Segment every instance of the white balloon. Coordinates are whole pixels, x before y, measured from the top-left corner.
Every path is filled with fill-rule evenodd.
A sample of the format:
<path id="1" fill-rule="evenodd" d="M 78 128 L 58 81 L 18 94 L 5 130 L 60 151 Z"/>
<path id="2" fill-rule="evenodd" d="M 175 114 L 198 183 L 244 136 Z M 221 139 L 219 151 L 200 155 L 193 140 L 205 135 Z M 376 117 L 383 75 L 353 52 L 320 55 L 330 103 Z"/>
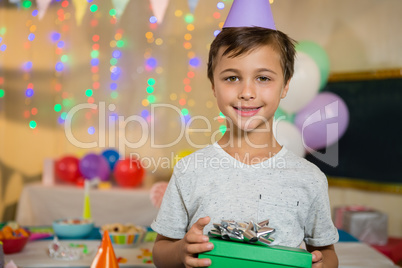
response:
<path id="1" fill-rule="evenodd" d="M 276 139 L 280 145 L 285 146 L 289 150 L 301 157 L 305 157 L 306 151 L 303 145 L 302 136 L 300 130 L 293 124 L 287 121 L 281 120 L 275 120 L 273 126 L 273 132 Z"/>
<path id="2" fill-rule="evenodd" d="M 297 52 L 296 55 L 294 70 L 294 74 L 290 82 L 289 89 L 286 97 L 282 99 L 279 106 L 283 110 L 290 114 L 294 113 L 298 111 L 304 107 L 315 97 L 319 90 L 320 86 L 320 72 L 319 68 L 313 59 L 308 55 L 302 52 Z"/>

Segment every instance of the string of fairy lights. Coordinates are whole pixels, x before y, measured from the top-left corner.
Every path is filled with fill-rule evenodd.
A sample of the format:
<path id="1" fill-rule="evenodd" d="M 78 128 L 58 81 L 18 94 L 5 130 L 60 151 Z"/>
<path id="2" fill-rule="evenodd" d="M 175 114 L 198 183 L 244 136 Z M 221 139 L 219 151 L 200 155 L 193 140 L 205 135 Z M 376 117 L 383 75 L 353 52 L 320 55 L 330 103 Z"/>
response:
<path id="1" fill-rule="evenodd" d="M 7 31 L 5 26 L 1 26 L 0 24 L 0 56 L 3 56 L 7 48 L 7 46 L 5 36 Z M 4 82 L 4 77 L 1 71 L 0 72 L 0 102 L 4 102 L 5 96 Z M 2 105 L 0 105 L 0 112 L 2 109 Z"/>
<path id="2" fill-rule="evenodd" d="M 4 43 L 1 42 L 3 42 L 3 38 L 6 32 L 6 28 L 4 27 L 0 27 L 0 53 L 5 51 L 7 47 L 8 46 Z M 5 95 L 5 90 L 3 89 L 4 79 L 4 78 L 0 72 L 0 99 L 2 99 Z"/>
<path id="3" fill-rule="evenodd" d="M 32 107 L 32 99 L 35 93 L 34 89 L 34 85 L 32 81 L 32 72 L 33 66 L 32 55 L 31 44 L 36 38 L 35 32 L 37 28 L 33 21 L 38 13 L 35 9 L 31 14 L 33 18 L 29 18 L 26 22 L 25 26 L 28 28 L 28 34 L 27 39 L 24 43 L 24 48 L 29 51 L 29 55 L 30 59 L 24 63 L 22 68 L 23 70 L 23 79 L 26 85 L 25 94 L 25 102 L 26 108 L 23 114 L 24 118 L 29 119 L 29 127 L 35 131 L 37 126 L 36 116 L 39 110 L 35 107 Z M 23 6 L 28 9 L 31 5 L 31 2 L 26 1 Z"/>
<path id="4" fill-rule="evenodd" d="M 144 68 L 147 74 L 147 83 L 145 86 L 146 94 L 146 98 L 143 99 L 141 103 L 144 108 L 141 112 L 141 116 L 149 122 L 153 119 L 150 113 L 149 108 L 150 104 L 156 103 L 156 92 L 155 88 L 158 86 L 155 77 L 163 72 L 163 68 L 159 64 L 158 60 L 153 56 L 153 46 L 159 46 L 163 44 L 163 40 L 156 36 L 156 30 L 158 26 L 157 19 L 155 16 L 150 16 L 148 26 L 150 30 L 146 32 L 145 37 L 147 39 L 147 43 L 149 44 L 144 53 L 145 66 Z"/>
<path id="5" fill-rule="evenodd" d="M 57 11 L 57 19 L 55 20 L 55 24 L 60 31 L 53 31 L 51 34 L 51 41 L 54 46 L 54 54 L 56 59 L 54 75 L 51 85 L 54 91 L 55 95 L 55 103 L 53 109 L 57 114 L 57 121 L 61 126 L 65 120 L 67 115 L 67 111 L 73 104 L 73 99 L 67 91 L 63 89 L 63 73 L 66 69 L 68 65 L 69 58 L 65 48 L 66 46 L 66 37 L 70 29 L 68 22 L 71 16 L 67 9 L 70 5 L 67 0 L 60 1 L 60 6 Z"/>
<path id="6" fill-rule="evenodd" d="M 100 34 L 93 34 L 91 37 L 91 41 L 92 43 L 90 53 L 90 64 L 89 64 L 91 72 L 91 79 L 92 83 L 90 87 L 85 88 L 85 96 L 87 99 L 87 103 L 91 104 L 95 104 L 95 96 L 100 87 L 100 82 L 99 67 L 100 63 L 99 59 L 100 51 L 100 46 L 99 42 L 101 37 L 100 38 Z M 96 4 L 91 4 L 89 8 L 91 12 L 92 19 L 90 21 L 90 27 L 94 29 L 94 32 L 98 32 L 96 30 L 99 24 L 98 15 L 100 13 L 97 13 L 98 7 Z M 88 134 L 93 135 L 95 134 L 96 130 L 95 126 L 92 125 L 91 119 L 98 109 L 94 108 L 86 112 L 85 116 L 88 121 L 90 126 L 87 129 Z M 88 0 L 87 3 L 92 3 L 92 0 Z"/>
<path id="7" fill-rule="evenodd" d="M 222 21 L 221 16 L 221 12 L 225 7 L 225 3 L 223 2 L 218 2 L 217 4 L 217 8 L 218 10 L 213 13 L 213 18 L 221 22 L 218 23 L 218 29 L 214 31 L 214 36 L 216 37 L 220 32 L 223 27 L 224 21 Z M 220 132 L 223 134 L 226 132 L 227 128 L 226 124 L 224 123 L 225 121 L 225 117 L 222 112 L 220 112 L 218 117 L 217 120 L 221 125 L 219 127 Z"/>
<path id="8" fill-rule="evenodd" d="M 1 25 L 4 21 L 4 19 L 0 19 L 0 63 L 2 59 L 3 59 L 6 52 L 7 46 L 7 40 L 6 35 L 7 31 L 5 26 Z M 2 112 L 4 108 L 5 98 L 6 93 L 4 87 L 4 75 L 3 73 L 4 69 L 0 67 L 0 118 L 2 118 L 4 114 L 3 112 Z M 0 17 L 4 18 L 5 17 L 0 15 Z"/>
<path id="9" fill-rule="evenodd" d="M 188 69 L 186 77 L 183 80 L 183 92 L 179 101 L 179 105 L 181 105 L 181 112 L 184 117 L 187 123 L 191 117 L 189 111 L 189 107 L 194 105 L 194 99 L 188 99 L 188 93 L 190 93 L 192 89 L 191 85 L 191 81 L 195 76 L 195 68 L 200 65 L 200 59 L 196 55 L 192 48 L 193 48 L 192 40 L 193 38 L 192 33 L 195 29 L 194 22 L 194 15 L 190 13 L 184 16 L 184 20 L 186 24 L 186 28 L 187 32 L 184 35 L 183 47 L 187 51 L 188 63 L 187 69 Z"/>
<path id="10" fill-rule="evenodd" d="M 99 26 L 100 13 L 97 6 L 93 0 L 86 0 L 90 6 L 86 9 L 92 13 L 89 23 L 91 30 L 92 28 L 90 58 L 91 84 L 83 87 L 81 93 L 85 95 L 87 103 L 95 103 L 100 90 L 107 90 L 110 103 L 116 104 L 120 93 L 120 81 L 122 70 L 119 61 L 123 56 L 125 43 L 123 30 L 116 17 L 116 10 L 112 8 L 108 12 L 110 24 L 114 26 L 115 32 L 113 37 L 109 44 L 111 49 L 109 64 L 110 77 L 109 81 L 101 85 L 100 76 L 100 67 L 103 63 L 100 59 L 100 46 L 102 39 L 102 32 Z M 63 79 L 63 73 L 69 68 L 70 57 L 66 49 L 71 30 L 68 21 L 72 16 L 69 11 L 71 7 L 71 1 L 65 0 L 55 0 L 51 5 L 59 5 L 56 14 L 55 24 L 58 31 L 50 32 L 50 40 L 54 45 L 55 64 L 54 69 L 54 75 L 50 83 L 55 95 L 55 102 L 52 106 L 57 115 L 57 121 L 60 125 L 64 124 L 68 112 L 76 103 L 77 96 L 64 90 Z M 169 93 L 168 97 L 180 110 L 186 122 L 191 119 L 191 112 L 198 103 L 192 98 L 193 82 L 202 63 L 202 59 L 195 51 L 193 47 L 194 32 L 196 28 L 196 18 L 193 13 L 175 9 L 173 14 L 185 23 L 185 30 L 182 41 L 182 46 L 187 59 L 187 70 L 182 79 L 182 88 L 174 92 Z M 158 36 L 158 22 L 156 16 L 150 16 L 147 30 L 145 37 L 148 44 L 144 52 L 144 64 L 143 68 L 146 84 L 142 86 L 145 90 L 142 102 L 141 116 L 149 122 L 152 120 L 150 112 L 150 105 L 164 99 L 158 99 L 159 93 L 164 86 L 159 77 L 164 71 L 154 50 L 164 45 L 164 40 Z M 23 64 L 24 79 L 26 83 L 25 102 L 26 107 L 22 115 L 28 120 L 28 124 L 31 129 L 36 129 L 38 125 L 37 115 L 42 112 L 37 108 L 32 106 L 32 100 L 35 96 L 35 89 L 32 79 L 32 70 L 35 66 L 31 58 Z M 32 43 L 37 38 L 42 38 L 36 36 L 38 18 L 38 10 L 31 11 L 31 17 L 26 21 L 27 33 L 27 40 L 23 45 L 26 50 L 30 50 Z M 212 16 L 217 27 L 212 34 L 216 36 L 222 28 L 224 21 L 222 14 L 233 0 L 222 0 L 216 2 L 216 8 L 213 12 Z M 90 124 L 87 130 L 90 135 L 95 134 L 96 128 L 90 119 L 99 111 L 93 110 L 86 112 L 85 117 Z M 7 29 L 0 26 L 0 53 L 5 52 L 7 47 L 3 40 Z M 226 131 L 225 118 L 221 112 L 218 117 L 222 134 Z M 33 1 L 28 0 L 22 0 L 21 7 L 26 10 L 31 10 Z M 0 76 L 0 98 L 4 98 L 6 92 L 3 86 L 5 78 Z M 205 107 L 210 108 L 214 107 L 214 103 L 208 100 Z M 117 119 L 117 111 L 112 111 L 115 116 Z"/>
<path id="11" fill-rule="evenodd" d="M 116 106 L 116 100 L 119 95 L 119 91 L 118 80 L 120 76 L 121 70 L 118 66 L 119 59 L 121 59 L 123 55 L 121 48 L 125 46 L 125 41 L 124 43 L 123 36 L 124 32 L 122 28 L 117 28 L 113 37 L 113 40 L 111 40 L 109 45 L 113 50 L 111 59 L 109 60 L 110 68 L 109 67 L 111 81 L 109 85 L 110 95 L 111 101 L 113 105 L 109 106 L 111 108 L 111 113 L 108 117 L 112 120 L 115 121 L 118 115 L 115 110 Z M 109 12 L 110 17 L 110 25 L 117 25 L 117 16 L 116 18 L 117 13 L 116 9 L 111 8 Z"/>

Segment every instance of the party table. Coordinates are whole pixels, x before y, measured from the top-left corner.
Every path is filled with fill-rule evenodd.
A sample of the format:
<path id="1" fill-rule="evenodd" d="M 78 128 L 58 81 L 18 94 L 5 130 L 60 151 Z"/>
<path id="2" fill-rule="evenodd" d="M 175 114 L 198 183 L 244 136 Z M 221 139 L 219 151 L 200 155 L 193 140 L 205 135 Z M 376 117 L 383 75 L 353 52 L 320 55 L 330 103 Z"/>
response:
<path id="1" fill-rule="evenodd" d="M 16 214 L 16 220 L 20 225 L 27 226 L 37 226 L 50 225 L 55 219 L 81 217 L 83 212 L 84 196 L 84 189 L 70 185 L 63 185 L 45 186 L 39 183 L 25 185 L 23 189 L 19 201 Z M 91 189 L 89 194 L 92 218 L 97 226 L 113 223 L 131 223 L 144 226 L 149 226 L 157 214 L 157 209 L 152 204 L 149 197 L 149 190 L 140 188 L 128 189 L 121 188 L 101 189 Z"/>
<path id="2" fill-rule="evenodd" d="M 89 267 L 95 255 L 96 250 L 100 243 L 100 240 L 68 240 L 68 243 L 85 244 L 91 253 L 79 260 L 75 261 L 60 261 L 51 259 L 47 254 L 47 247 L 51 241 L 46 240 L 34 241 L 29 242 L 22 252 L 15 254 L 5 255 L 6 262 L 12 260 L 17 264 L 19 268 L 36 268 L 40 267 L 44 268 L 51 267 Z M 358 242 L 340 242 L 334 245 L 339 259 L 339 267 L 343 268 L 374 267 L 379 268 L 398 267 L 393 265 L 392 261 L 366 244 Z M 117 258 L 122 257 L 126 259 L 127 263 L 119 263 L 120 267 L 156 267 L 152 264 L 144 263 L 150 258 L 144 255 L 144 251 L 152 249 L 153 243 L 148 241 L 134 248 L 115 248 L 115 253 Z"/>
<path id="3" fill-rule="evenodd" d="M 16 221 L 23 226 L 49 226 L 54 219 L 77 217 L 81 216 L 84 202 L 84 189 L 73 186 L 65 185 L 44 186 L 40 184 L 29 184 L 23 189 L 17 211 Z M 138 225 L 149 226 L 157 213 L 157 209 L 152 206 L 149 197 L 149 191 L 145 189 L 129 189 L 114 188 L 106 190 L 90 189 L 91 213 L 96 225 L 99 226 L 105 224 L 117 222 L 122 223 L 133 223 Z M 95 240 L 68 240 L 68 243 L 85 244 L 92 253 L 77 261 L 56 261 L 49 258 L 47 254 L 47 247 L 51 241 L 47 240 L 30 241 L 21 253 L 5 255 L 6 262 L 12 260 L 21 268 L 48 267 L 89 267 L 95 255 L 96 250 L 100 243 L 100 239 Z M 360 242 L 346 233 L 340 230 L 340 242 L 334 245 L 339 259 L 340 267 L 344 268 L 371 267 L 396 267 L 391 260 L 368 245 Z M 128 262 L 120 263 L 120 267 L 155 267 L 151 264 L 144 263 L 144 257 L 141 257 L 144 250 L 151 250 L 153 242 L 146 242 L 134 248 L 115 248 L 116 256 L 125 258 Z"/>
<path id="4" fill-rule="evenodd" d="M 47 240 L 41 240 L 37 241 L 30 241 L 23 250 L 22 252 L 14 254 L 5 255 L 6 263 L 12 260 L 20 268 L 37 268 L 60 267 L 86 268 L 90 266 L 95 256 L 101 241 L 99 240 L 62 240 L 61 243 L 69 244 L 72 243 L 78 245 L 86 245 L 89 253 L 80 259 L 72 261 L 60 260 L 55 260 L 49 257 L 47 252 L 48 246 L 51 241 Z M 119 267 L 131 268 L 132 267 L 156 267 L 151 263 L 145 263 L 151 259 L 151 257 L 147 256 L 146 252 L 151 252 L 153 244 L 152 242 L 143 243 L 133 248 L 114 248 L 115 254 L 117 258 L 124 258 L 126 263 L 119 263 Z"/>

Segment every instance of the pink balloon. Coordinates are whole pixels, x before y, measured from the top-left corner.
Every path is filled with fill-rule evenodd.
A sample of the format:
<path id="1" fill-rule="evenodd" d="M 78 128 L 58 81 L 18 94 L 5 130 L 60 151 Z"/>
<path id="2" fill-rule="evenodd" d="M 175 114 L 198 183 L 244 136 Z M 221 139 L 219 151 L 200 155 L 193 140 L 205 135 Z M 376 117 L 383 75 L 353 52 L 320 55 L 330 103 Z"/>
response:
<path id="1" fill-rule="evenodd" d="M 341 136 L 345 133 L 349 122 L 349 111 L 344 101 L 336 94 L 329 92 L 324 92 L 319 94 L 308 104 L 296 114 L 295 121 L 295 125 L 298 127 L 302 134 L 304 146 L 305 146 L 307 151 L 315 150 L 327 147 L 338 141 Z"/>
<path id="2" fill-rule="evenodd" d="M 158 182 L 153 185 L 150 190 L 150 198 L 152 203 L 156 208 L 160 208 L 163 198 L 163 197 L 168 185 L 168 182 L 162 181 L 163 182 Z"/>

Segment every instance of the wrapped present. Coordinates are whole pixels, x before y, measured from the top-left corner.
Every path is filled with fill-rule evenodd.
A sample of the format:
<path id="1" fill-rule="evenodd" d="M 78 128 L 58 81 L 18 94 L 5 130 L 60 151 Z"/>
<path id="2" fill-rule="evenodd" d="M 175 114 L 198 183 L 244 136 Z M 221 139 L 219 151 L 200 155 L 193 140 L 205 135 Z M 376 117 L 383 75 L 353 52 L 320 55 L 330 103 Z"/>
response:
<path id="1" fill-rule="evenodd" d="M 369 244 L 376 245 L 385 245 L 388 240 L 388 216 L 381 212 L 368 207 L 362 206 L 344 206 L 335 208 L 334 213 L 334 222 L 336 227 L 343 230 L 347 232 L 361 241 Z"/>
<path id="2" fill-rule="evenodd" d="M 221 268 L 244 267 L 250 268 L 275 267 L 300 267 L 311 268 L 312 264 L 312 254 L 303 249 L 280 246 L 265 246 L 253 243 L 254 244 L 223 240 L 222 238 L 211 237 L 210 242 L 214 244 L 214 250 L 200 254 L 199 254 L 198 258 L 207 258 L 211 259 L 211 268 L 217 267 Z"/>
<path id="3" fill-rule="evenodd" d="M 334 223 L 335 227 L 339 229 L 344 229 L 344 218 L 345 212 L 350 211 L 372 211 L 372 209 L 368 207 L 359 205 L 351 205 L 349 206 L 343 206 L 335 207 L 334 210 L 334 216 L 333 214 Z"/>
<path id="4" fill-rule="evenodd" d="M 220 224 L 214 224 L 215 229 L 210 231 L 210 242 L 214 244 L 214 250 L 200 254 L 198 258 L 210 258 L 212 263 L 210 267 L 217 267 L 221 268 L 230 267 L 246 267 L 250 268 L 269 267 L 306 267 L 310 268 L 312 264 L 312 255 L 304 249 L 280 246 L 270 246 L 273 240 L 270 236 L 275 230 L 268 226 L 269 220 L 258 223 L 251 222 L 247 223 L 239 223 L 232 221 L 224 221 Z"/>

